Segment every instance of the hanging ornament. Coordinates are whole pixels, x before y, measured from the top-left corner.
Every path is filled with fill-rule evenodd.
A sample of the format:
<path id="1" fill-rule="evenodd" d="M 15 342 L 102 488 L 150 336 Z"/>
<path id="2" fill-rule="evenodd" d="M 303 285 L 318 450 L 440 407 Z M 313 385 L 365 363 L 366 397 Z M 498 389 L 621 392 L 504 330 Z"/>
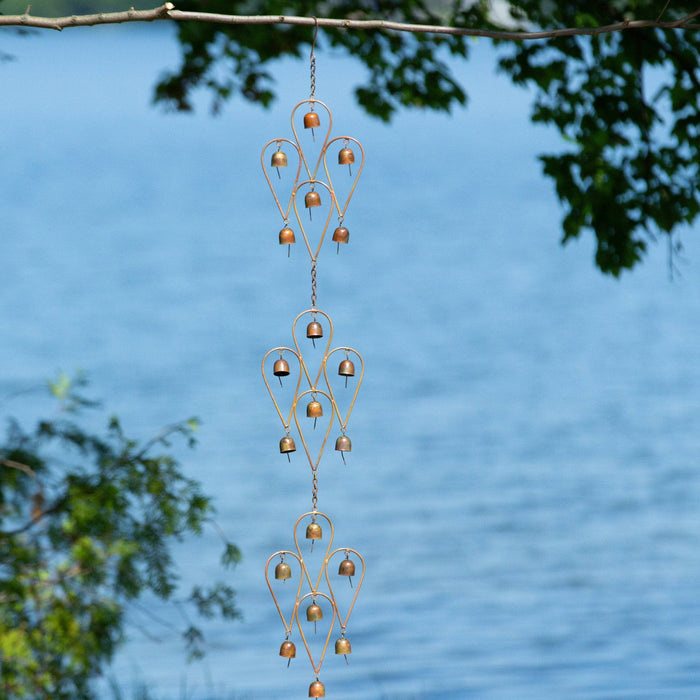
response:
<path id="1" fill-rule="evenodd" d="M 309 686 L 309 697 L 325 697 L 325 686 L 318 676 L 336 623 L 341 627 L 333 649 L 347 661 L 352 648 L 346 636 L 347 625 L 364 578 L 364 559 L 356 550 L 343 547 L 332 551 L 334 528 L 330 518 L 318 510 L 318 476 L 320 463 L 334 420 L 340 423 L 340 435 L 335 442 L 335 449 L 344 458 L 353 446 L 345 431 L 364 375 L 364 363 L 359 353 L 351 347 L 331 348 L 334 329 L 330 316 L 317 307 L 317 263 L 333 212 L 337 214 L 338 224 L 331 236 L 337 250 L 349 241 L 349 231 L 344 225 L 345 216 L 364 164 L 364 150 L 357 140 L 349 136 L 330 138 L 333 120 L 330 108 L 315 98 L 315 54 L 316 26 L 311 53 L 311 96 L 294 107 L 291 116 L 293 139 L 276 138 L 266 143 L 261 156 L 262 169 L 283 222 L 278 243 L 288 246 L 288 256 L 296 238 L 288 220 L 293 209 L 311 264 L 311 307 L 297 315 L 292 324 L 293 347 L 278 347 L 266 352 L 262 362 L 263 378 L 285 432 L 279 443 L 279 452 L 288 456 L 297 450 L 295 439 L 290 433 L 293 417 L 297 435 L 311 469 L 311 509 L 297 519 L 292 532 L 296 551 L 283 550 L 270 555 L 265 566 L 265 578 L 286 633 L 278 654 L 290 664 L 296 656 L 296 645 L 291 639 L 295 627 L 311 663 L 315 678 Z M 337 158 L 338 167 L 347 166 L 351 180 L 344 201 L 338 201 L 326 155 L 338 141 L 342 142 Z M 342 611 L 333 589 L 333 579 L 339 584 L 346 578 L 354 592 L 347 610 Z M 321 650 L 312 653 L 302 621 L 320 635 Z M 316 428 L 320 419 L 322 427 L 310 445 L 307 423 L 299 420 L 299 406 Z M 336 373 L 327 371 L 329 361 L 336 352 L 345 353 Z M 285 591 L 293 595 L 295 582 L 296 592 L 290 614 L 284 615 L 279 599 L 290 600 Z M 314 348 L 298 341 L 297 326 L 299 322 L 306 323 L 306 337 Z M 302 194 L 311 223 L 305 222 L 298 209 Z M 327 207 L 328 214 L 312 219 L 312 209 Z M 297 157 L 297 168 L 289 167 L 289 155 Z M 278 184 L 274 186 L 269 171 L 276 170 Z M 300 136 L 311 130 L 311 140 L 307 138 L 303 146 Z M 342 558 L 336 569 L 331 560 L 342 553 Z M 299 542 L 299 531 L 304 533 L 304 551 Z M 314 554 L 315 543 L 326 551 Z M 353 391 L 346 393 L 348 380 L 352 381 Z M 322 164 L 326 180 L 319 179 Z M 296 560 L 298 567 L 292 566 L 287 559 Z M 307 178 L 300 182 L 302 168 Z M 359 580 L 353 584 L 359 566 Z M 324 413 L 324 401 L 330 410 Z M 312 565 L 321 556 L 321 564 Z M 316 130 L 323 130 L 317 140 Z M 358 160 L 354 176 L 352 167 Z M 298 132 L 297 124 L 304 124 Z"/>

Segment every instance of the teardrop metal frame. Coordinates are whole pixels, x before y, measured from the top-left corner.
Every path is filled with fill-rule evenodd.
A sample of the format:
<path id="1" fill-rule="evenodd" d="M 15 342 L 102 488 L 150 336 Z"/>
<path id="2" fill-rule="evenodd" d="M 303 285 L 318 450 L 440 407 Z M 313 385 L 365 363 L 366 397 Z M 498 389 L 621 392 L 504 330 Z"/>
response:
<path id="1" fill-rule="evenodd" d="M 302 641 L 305 647 L 316 676 L 320 675 L 320 670 L 324 660 L 328 645 L 329 644 L 338 614 L 333 600 L 330 596 L 322 592 L 313 591 L 306 594 L 299 599 L 295 609 L 295 617 Z M 299 609 L 304 600 L 312 596 L 314 600 L 320 597 L 325 598 L 330 604 L 333 613 L 331 623 L 329 627 L 324 646 L 318 664 L 315 663 L 312 653 L 301 624 L 299 620 Z"/>
<path id="2" fill-rule="evenodd" d="M 289 223 L 289 216 L 292 206 L 292 202 L 297 186 L 301 172 L 302 160 L 302 153 L 298 144 L 286 138 L 277 138 L 269 141 L 263 148 L 261 155 L 261 164 L 264 176 L 273 195 L 276 204 L 285 225 Z M 292 187 L 292 191 L 288 202 L 286 211 L 283 210 L 277 194 L 268 173 L 265 161 L 265 153 L 271 144 L 287 143 L 295 149 L 298 159 L 298 163 L 296 175 Z"/>
<path id="3" fill-rule="evenodd" d="M 298 314 L 292 325 L 292 334 L 297 353 L 301 360 L 305 375 L 311 389 L 316 389 L 323 370 L 323 364 L 326 357 L 331 346 L 334 331 L 333 324 L 329 315 L 320 309 L 312 307 Z M 321 363 L 314 381 L 312 383 L 307 365 L 303 358 L 296 332 L 296 327 L 299 320 L 304 316 L 309 314 L 315 316 L 319 314 L 323 316 L 328 322 L 329 326 L 328 338 Z"/>
<path id="4" fill-rule="evenodd" d="M 309 179 L 299 183 L 292 194 L 292 200 L 293 206 L 298 223 L 310 257 L 312 262 L 317 260 L 319 254 L 329 226 L 334 209 L 335 197 L 333 191 L 329 185 L 322 181 Z M 313 252 L 300 214 L 297 207 L 297 195 L 305 184 L 314 187 L 319 184 L 327 189 L 331 197 L 331 202 L 326 220 L 315 252 Z"/>
<path id="5" fill-rule="evenodd" d="M 344 206 L 341 210 L 337 196 L 335 197 L 336 207 L 339 219 L 342 222 L 357 185 L 364 166 L 365 158 L 365 154 L 364 149 L 358 140 L 349 136 L 340 136 L 334 138 L 328 142 L 323 153 L 323 164 L 327 179 L 331 189 L 335 196 L 335 189 L 333 182 L 327 163 L 327 155 L 331 145 L 337 141 L 341 140 L 346 141 L 351 141 L 358 146 L 361 152 L 361 158 L 359 166 Z"/>
<path id="6" fill-rule="evenodd" d="M 332 350 L 326 355 L 323 367 L 323 373 L 330 394 L 333 399 L 333 405 L 343 433 L 344 434 L 358 394 L 363 380 L 364 372 L 364 362 L 362 357 L 359 352 L 352 348 L 348 347 L 337 347 Z M 336 401 L 333 389 L 327 373 L 328 361 L 333 354 L 341 351 L 347 353 L 353 353 L 359 359 L 361 370 L 353 396 L 344 421 L 341 415 L 340 410 Z"/>
<path id="7" fill-rule="evenodd" d="M 298 433 L 313 472 L 317 469 L 323 454 L 333 423 L 335 417 L 334 402 L 330 395 L 323 390 L 315 389 L 310 389 L 299 394 L 294 404 L 293 414 Z M 315 399 L 317 395 L 322 395 L 327 399 L 331 406 L 331 414 L 322 444 L 317 458 L 314 462 L 311 455 L 305 438 L 298 419 L 298 409 L 299 403 L 303 397 L 309 395 Z"/>
<path id="8" fill-rule="evenodd" d="M 323 154 L 329 140 L 333 121 L 330 109 L 322 102 L 313 98 L 309 98 L 298 103 L 293 109 L 291 115 L 291 123 L 293 134 L 300 152 L 309 180 L 315 180 L 317 175 L 323 158 Z M 305 104 L 312 106 L 319 105 L 323 107 L 328 115 L 329 123 L 323 143 L 322 143 L 318 159 L 312 172 L 304 154 L 304 150 L 301 144 L 295 124 L 295 115 L 298 109 Z"/>
<path id="9" fill-rule="evenodd" d="M 268 559 L 265 566 L 265 576 L 268 587 L 276 607 L 285 629 L 287 639 L 291 636 L 296 610 L 299 603 L 299 599 L 304 580 L 304 566 L 303 559 L 295 553 L 288 550 L 281 550 L 271 555 Z M 300 567 L 299 582 L 295 599 L 295 603 L 292 612 L 290 621 L 288 624 L 282 612 L 280 605 L 269 578 L 269 567 L 274 558 L 283 555 L 286 557 L 288 554 L 296 559 Z"/>
<path id="10" fill-rule="evenodd" d="M 337 611 L 341 630 L 343 633 L 346 631 L 348 622 L 364 580 L 365 572 L 365 562 L 360 553 L 353 549 L 345 547 L 341 547 L 332 551 L 328 556 L 325 563 L 325 572 L 327 584 Z M 359 580 L 355 587 L 355 592 L 345 618 L 342 618 L 340 611 L 330 579 L 329 566 L 331 559 L 339 552 L 349 553 L 350 552 L 357 556 L 362 565 L 362 572 Z"/>
<path id="11" fill-rule="evenodd" d="M 293 532 L 294 542 L 302 562 L 302 569 L 310 588 L 312 592 L 317 591 L 322 580 L 325 566 L 333 543 L 335 532 L 333 524 L 329 517 L 320 511 L 309 511 L 300 516 L 295 523 Z M 319 518 L 323 518 L 328 524 L 330 528 L 330 537 L 325 551 L 321 568 L 316 579 L 315 586 L 312 580 L 304 559 L 299 542 L 297 533 L 300 523 L 310 515 L 313 521 Z"/>
<path id="12" fill-rule="evenodd" d="M 303 362 L 298 352 L 288 347 L 277 347 L 268 351 L 263 358 L 262 363 L 262 374 L 265 384 L 278 414 L 285 430 L 288 434 L 290 428 L 296 400 L 298 396 L 303 373 Z M 292 400 L 289 413 L 286 422 L 278 403 L 278 402 L 267 379 L 266 372 L 266 362 L 268 357 L 275 352 L 283 353 L 288 352 L 295 356 L 299 364 L 299 374 L 295 391 Z"/>

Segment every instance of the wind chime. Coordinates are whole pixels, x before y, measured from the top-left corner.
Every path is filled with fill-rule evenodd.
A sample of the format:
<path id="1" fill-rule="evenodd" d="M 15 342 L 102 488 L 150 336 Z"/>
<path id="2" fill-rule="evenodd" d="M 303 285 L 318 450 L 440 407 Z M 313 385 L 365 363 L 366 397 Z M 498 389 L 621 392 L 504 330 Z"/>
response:
<path id="1" fill-rule="evenodd" d="M 288 457 L 298 449 L 292 433 L 292 419 L 311 470 L 311 510 L 298 517 L 293 528 L 294 551 L 282 550 L 270 555 L 265 566 L 265 578 L 286 633 L 278 654 L 290 662 L 296 655 L 296 645 L 292 638 L 295 626 L 309 657 L 315 678 L 309 688 L 309 697 L 325 697 L 325 687 L 318 677 L 337 621 L 340 630 L 335 641 L 335 654 L 348 657 L 352 649 L 347 634 L 348 622 L 364 578 L 366 564 L 358 551 L 348 547 L 333 548 L 334 527 L 330 518 L 318 509 L 318 469 L 334 420 L 339 424 L 340 432 L 334 447 L 345 463 L 345 455 L 351 451 L 351 441 L 345 431 L 364 375 L 364 363 L 359 353 L 349 346 L 331 349 L 333 326 L 330 316 L 317 307 L 317 262 L 333 213 L 337 214 L 338 224 L 331 237 L 339 254 L 341 244 L 349 242 L 349 231 L 344 225 L 345 214 L 364 164 L 364 150 L 357 140 L 348 136 L 331 137 L 332 117 L 330 109 L 315 97 L 315 54 L 316 26 L 311 51 L 311 90 L 309 98 L 298 103 L 291 112 L 292 139 L 274 138 L 264 146 L 261 157 L 263 171 L 282 219 L 279 242 L 290 253 L 297 236 L 289 224 L 292 209 L 311 262 L 311 307 L 297 315 L 292 325 L 293 347 L 277 347 L 266 353 L 262 362 L 263 379 L 285 431 L 279 443 L 280 453 Z M 292 366 L 299 369 L 288 412 L 283 412 L 273 386 L 292 374 Z M 316 226 L 321 229 L 314 249 L 310 228 L 300 210 L 301 196 L 311 223 L 313 210 L 322 211 L 322 200 L 328 198 L 328 216 Z M 331 619 L 324 643 L 314 658 L 309 642 L 311 631 L 325 616 Z M 279 190 L 283 183 L 282 172 L 291 180 L 290 156 L 297 166 L 291 185 L 291 193 L 285 208 L 272 182 L 277 178 Z M 285 617 L 280 601 L 285 583 L 298 580 L 292 608 Z M 344 170 L 349 174 L 351 186 L 344 203 L 339 202 L 333 182 Z M 318 571 L 310 570 L 314 543 L 326 545 Z M 320 418 L 327 426 L 316 439 L 321 445 L 317 455 L 309 439 Z M 313 349 L 326 338 L 317 367 L 312 364 Z M 338 586 L 348 584 L 354 588 L 352 596 L 338 596 Z M 332 178 L 331 171 L 336 151 L 339 169 Z M 338 392 L 348 391 L 350 398 L 341 402 Z M 305 340 L 298 338 L 306 322 Z M 340 403 L 347 407 L 347 413 L 341 414 Z M 314 163 L 311 151 L 320 151 Z M 322 165 L 326 180 L 319 179 Z M 352 164 L 359 163 L 353 178 Z M 301 545 L 299 533 L 303 530 L 305 534 Z M 338 358 L 337 375 L 333 371 Z M 350 603 L 342 610 L 343 601 Z"/>

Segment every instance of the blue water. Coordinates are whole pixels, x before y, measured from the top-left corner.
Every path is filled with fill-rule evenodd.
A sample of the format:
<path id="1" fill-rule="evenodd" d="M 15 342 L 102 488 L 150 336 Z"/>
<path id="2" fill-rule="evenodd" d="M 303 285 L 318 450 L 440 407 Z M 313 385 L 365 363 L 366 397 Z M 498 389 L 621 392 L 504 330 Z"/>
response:
<path id="1" fill-rule="evenodd" d="M 350 624 L 353 649 L 349 667 L 331 653 L 322 667 L 328 698 L 635 699 L 700 697 L 700 344 L 699 229 L 682 232 L 687 259 L 674 283 L 667 276 L 665 246 L 655 246 L 642 268 L 616 282 L 593 269 L 591 241 L 558 246 L 560 211 L 550 183 L 541 177 L 535 154 L 560 147 L 557 135 L 528 123 L 528 96 L 494 73 L 490 45 L 476 42 L 474 60 L 457 68 L 470 93 L 470 108 L 452 115 L 401 114 L 390 127 L 370 121 L 352 103 L 352 87 L 363 77 L 357 65 L 319 54 L 317 96 L 332 108 L 337 130 L 362 140 L 368 159 L 347 219 L 352 238 L 338 256 L 329 245 L 319 261 L 319 306 L 333 317 L 338 344 L 355 346 L 366 360 L 365 379 L 349 426 L 354 448 L 344 468 L 332 451 L 320 468 L 320 507 L 334 519 L 338 542 L 363 552 L 368 572 Z M 297 245 L 290 260 L 276 241 L 280 219 L 259 168 L 260 149 L 271 137 L 289 137 L 289 112 L 309 92 L 305 62 L 285 62 L 276 69 L 281 97 L 269 113 L 235 101 L 218 120 L 207 116 L 205 99 L 198 116 L 164 115 L 149 105 L 152 83 L 161 70 L 178 62 L 174 42 L 166 29 L 113 26 L 2 40 L 19 60 L 2 66 L 2 260 L 0 394 L 40 384 L 58 370 L 86 369 L 108 412 L 119 413 L 129 431 L 145 438 L 167 423 L 197 414 L 204 422 L 197 451 L 181 453 L 188 471 L 216 495 L 220 526 L 243 550 L 244 561 L 229 578 L 245 616 L 243 622 L 205 624 L 210 646 L 205 662 L 185 666 L 180 641 L 137 608 L 130 613 L 129 640 L 109 672 L 123 687 L 143 681 L 161 700 L 305 697 L 314 674 L 300 654 L 289 669 L 277 653 L 284 634 L 263 579 L 263 564 L 271 552 L 291 546 L 292 525 L 310 506 L 310 476 L 298 452 L 291 466 L 278 452 L 280 425 L 258 371 L 265 351 L 291 342 L 292 319 L 309 304 L 308 262 Z M 217 534 L 178 547 L 184 583 L 220 577 Z M 24 398 L 3 406 L 7 413 L 31 414 L 35 399 Z M 160 613 L 178 623 L 177 612 L 146 601 Z"/>

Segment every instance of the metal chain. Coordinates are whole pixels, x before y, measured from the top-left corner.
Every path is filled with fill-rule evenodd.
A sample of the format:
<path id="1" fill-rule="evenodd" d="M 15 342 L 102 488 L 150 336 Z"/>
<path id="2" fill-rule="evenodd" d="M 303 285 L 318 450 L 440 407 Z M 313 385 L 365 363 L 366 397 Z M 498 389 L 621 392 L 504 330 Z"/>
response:
<path id="1" fill-rule="evenodd" d="M 317 512 L 318 492 L 318 487 L 317 470 L 313 468 L 312 472 L 313 476 L 312 483 L 312 510 L 314 513 Z"/>
<path id="2" fill-rule="evenodd" d="M 312 100 L 315 96 L 316 78 L 316 60 L 314 51 L 318 30 L 318 19 L 314 17 L 315 25 L 313 39 L 311 47 L 310 60 L 310 97 Z"/>
<path id="3" fill-rule="evenodd" d="M 311 307 L 316 309 L 317 293 L 317 279 L 316 262 L 315 258 L 312 262 L 311 273 Z"/>

